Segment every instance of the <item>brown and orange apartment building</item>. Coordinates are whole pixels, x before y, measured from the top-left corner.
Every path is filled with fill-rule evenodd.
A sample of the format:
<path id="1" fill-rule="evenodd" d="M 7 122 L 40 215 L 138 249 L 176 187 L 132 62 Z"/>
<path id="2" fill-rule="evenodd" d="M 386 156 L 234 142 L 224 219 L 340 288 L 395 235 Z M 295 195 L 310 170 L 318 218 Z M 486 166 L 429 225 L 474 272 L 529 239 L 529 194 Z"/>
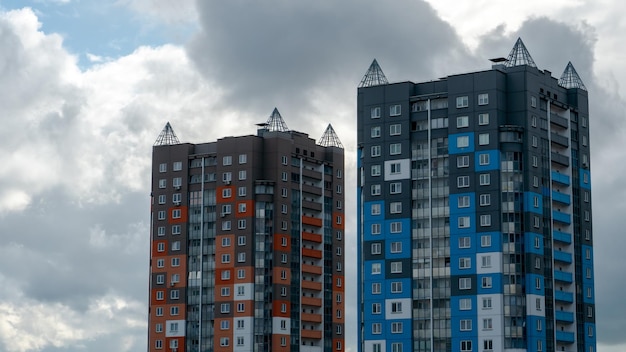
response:
<path id="1" fill-rule="evenodd" d="M 318 143 L 304 133 L 288 129 L 276 108 L 266 123 L 260 125 L 256 135 L 222 138 L 212 142 L 197 144 L 181 143 L 168 122 L 153 147 L 152 178 L 149 331 L 149 351 L 291 351 L 314 352 L 345 350 L 344 337 L 344 149 L 330 124 Z"/>

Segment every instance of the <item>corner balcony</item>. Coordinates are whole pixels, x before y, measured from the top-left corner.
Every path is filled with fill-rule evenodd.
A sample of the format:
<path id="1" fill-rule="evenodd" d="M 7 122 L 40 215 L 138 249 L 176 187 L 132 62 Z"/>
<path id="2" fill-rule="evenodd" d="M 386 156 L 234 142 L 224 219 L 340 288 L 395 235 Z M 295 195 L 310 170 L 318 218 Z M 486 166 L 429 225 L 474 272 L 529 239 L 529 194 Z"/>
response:
<path id="1" fill-rule="evenodd" d="M 572 235 L 569 233 L 556 230 L 553 230 L 553 238 L 556 242 L 557 241 L 565 243 L 570 244 L 572 243 Z"/>
<path id="2" fill-rule="evenodd" d="M 555 291 L 554 293 L 554 297 L 556 301 L 561 302 L 572 303 L 574 302 L 574 298 L 573 293 L 562 291 Z"/>
<path id="3" fill-rule="evenodd" d="M 554 273 L 554 279 L 557 281 L 559 281 L 568 283 L 572 283 L 573 281 L 573 277 L 572 273 L 560 271 L 561 270 L 555 270 Z"/>
<path id="4" fill-rule="evenodd" d="M 563 252 L 564 251 L 555 250 L 554 253 L 554 260 L 569 264 L 572 263 L 572 255 L 571 253 Z"/>
<path id="5" fill-rule="evenodd" d="M 575 335 L 573 332 L 569 332 L 557 331 L 556 334 L 556 338 L 557 342 L 574 343 L 575 341 Z"/>
<path id="6" fill-rule="evenodd" d="M 570 312 L 560 311 L 556 311 L 555 313 L 555 317 L 556 321 L 560 322 L 569 323 L 573 323 L 574 321 L 574 313 Z"/>

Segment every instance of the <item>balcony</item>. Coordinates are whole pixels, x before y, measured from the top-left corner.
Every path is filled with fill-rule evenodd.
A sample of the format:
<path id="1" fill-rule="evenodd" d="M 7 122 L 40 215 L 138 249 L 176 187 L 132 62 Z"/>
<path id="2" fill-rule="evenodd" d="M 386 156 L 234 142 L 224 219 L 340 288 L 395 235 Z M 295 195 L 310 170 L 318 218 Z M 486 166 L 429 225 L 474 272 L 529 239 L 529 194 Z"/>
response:
<path id="1" fill-rule="evenodd" d="M 304 240 L 318 243 L 322 243 L 322 235 L 303 231 L 302 234 L 302 240 Z"/>
<path id="2" fill-rule="evenodd" d="M 322 258 L 322 251 L 320 250 L 306 248 L 302 248 L 302 256 L 305 257 L 310 257 L 320 259 Z"/>
<path id="3" fill-rule="evenodd" d="M 553 238 L 556 242 L 557 241 L 565 243 L 570 244 L 572 243 L 572 237 L 570 233 L 568 233 L 556 230 L 553 230 Z"/>
<path id="4" fill-rule="evenodd" d="M 555 133 L 551 133 L 551 141 L 562 146 L 567 147 L 569 146 L 569 142 L 567 137 L 562 136 Z"/>
<path id="5" fill-rule="evenodd" d="M 560 311 L 556 311 L 555 313 L 555 317 L 556 321 L 561 322 L 569 323 L 573 323 L 574 321 L 574 313 L 570 312 Z"/>
<path id="6" fill-rule="evenodd" d="M 308 264 L 302 264 L 302 272 L 307 273 L 321 275 L 322 273 L 322 267 Z"/>
<path id="7" fill-rule="evenodd" d="M 565 263 L 572 263 L 572 257 L 571 253 L 563 252 L 564 251 L 555 250 L 554 253 L 554 258 L 557 262 L 558 261 Z"/>
<path id="8" fill-rule="evenodd" d="M 569 126 L 568 120 L 565 118 L 553 113 L 550 114 L 550 119 L 551 123 L 553 123 L 563 128 L 568 128 Z"/>
<path id="9" fill-rule="evenodd" d="M 551 154 L 551 158 L 552 162 L 554 162 L 567 167 L 570 165 L 569 161 L 569 157 L 564 155 L 553 152 Z"/>
<path id="10" fill-rule="evenodd" d="M 562 204 L 569 205 L 571 202 L 571 197 L 567 194 L 556 191 L 552 191 L 552 200 L 556 202 L 558 202 Z"/>
<path id="11" fill-rule="evenodd" d="M 311 297 L 307 297 L 303 296 L 301 299 L 301 304 L 304 305 L 319 307 L 323 306 L 322 305 L 322 301 L 321 298 Z"/>
<path id="12" fill-rule="evenodd" d="M 553 171 L 551 172 L 552 181 L 555 182 L 559 183 L 563 185 L 569 186 L 570 184 L 570 177 L 566 175 Z"/>
<path id="13" fill-rule="evenodd" d="M 569 332 L 557 331 L 556 334 L 556 338 L 557 342 L 561 342 L 572 343 L 575 341 L 575 335 L 573 332 Z"/>
<path id="14" fill-rule="evenodd" d="M 574 298 L 573 293 L 562 291 L 555 291 L 554 294 L 555 300 L 561 302 L 573 303 L 574 302 Z"/>
<path id="15" fill-rule="evenodd" d="M 554 221 L 557 221 L 566 224 L 571 224 L 571 215 L 567 213 L 561 212 L 557 210 L 553 210 L 552 215 Z"/>
<path id="16" fill-rule="evenodd" d="M 322 318 L 321 314 L 301 313 L 301 319 L 302 321 L 311 322 L 320 323 L 322 322 Z"/>
<path id="17" fill-rule="evenodd" d="M 309 281 L 302 281 L 301 286 L 304 289 L 308 289 L 317 291 L 321 291 L 322 289 L 322 284 L 321 282 Z"/>
<path id="18" fill-rule="evenodd" d="M 316 330 L 303 330 L 305 329 L 301 330 L 301 337 L 304 338 L 317 339 L 321 339 L 322 337 L 322 331 Z"/>
<path id="19" fill-rule="evenodd" d="M 317 227 L 322 227 L 322 219 L 306 216 L 302 216 L 302 222 L 303 224 Z"/>
<path id="20" fill-rule="evenodd" d="M 573 281 L 573 277 L 572 273 L 564 272 L 559 270 L 555 270 L 554 273 L 554 278 L 557 282 L 558 281 L 569 283 L 572 283 Z"/>

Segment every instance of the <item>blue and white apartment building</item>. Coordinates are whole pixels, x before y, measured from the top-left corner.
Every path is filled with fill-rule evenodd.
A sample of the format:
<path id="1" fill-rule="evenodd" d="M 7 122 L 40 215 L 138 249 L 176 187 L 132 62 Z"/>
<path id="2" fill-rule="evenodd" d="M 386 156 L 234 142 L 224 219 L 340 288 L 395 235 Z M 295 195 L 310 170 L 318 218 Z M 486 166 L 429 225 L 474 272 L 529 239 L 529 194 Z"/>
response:
<path id="1" fill-rule="evenodd" d="M 358 248 L 359 352 L 478 351 L 574 351 L 595 352 L 596 346 L 590 168 L 588 91 L 570 62 L 558 80 L 547 70 L 539 70 L 520 39 L 506 58 L 492 59 L 492 69 L 455 75 L 423 83 L 403 82 L 389 83 L 375 60 L 358 87 Z"/>

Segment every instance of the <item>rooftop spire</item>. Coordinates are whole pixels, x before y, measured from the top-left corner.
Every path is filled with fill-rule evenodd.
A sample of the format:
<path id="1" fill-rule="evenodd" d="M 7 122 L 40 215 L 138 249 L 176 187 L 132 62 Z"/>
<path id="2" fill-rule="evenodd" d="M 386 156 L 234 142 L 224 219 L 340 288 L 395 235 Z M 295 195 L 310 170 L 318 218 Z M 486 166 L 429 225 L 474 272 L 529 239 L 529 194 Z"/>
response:
<path id="1" fill-rule="evenodd" d="M 325 147 L 331 147 L 329 146 L 341 148 L 343 149 L 343 146 L 332 126 L 330 123 L 322 136 L 319 141 L 318 144 Z"/>
<path id="2" fill-rule="evenodd" d="M 578 74 L 570 60 L 567 65 L 561 77 L 558 82 L 559 85 L 567 89 L 572 88 L 579 88 L 586 91 L 587 89 Z"/>
<path id="3" fill-rule="evenodd" d="M 521 38 L 518 38 L 515 45 L 509 54 L 507 58 L 507 62 L 505 64 L 506 67 L 510 67 L 526 65 L 533 67 L 537 67 L 534 61 L 525 46 Z"/>
<path id="4" fill-rule="evenodd" d="M 362 79 L 358 87 L 368 87 L 387 84 L 389 83 L 387 79 L 379 65 L 376 59 L 374 59 L 370 66 L 368 70 Z"/>
<path id="5" fill-rule="evenodd" d="M 180 144 L 180 142 L 171 126 L 169 122 L 167 122 L 165 126 L 156 140 L 154 144 L 154 146 L 172 145 L 176 144 Z"/>
<path id="6" fill-rule="evenodd" d="M 289 131 L 289 130 L 282 117 L 276 107 L 274 109 L 271 115 L 268 119 L 266 123 L 267 129 L 270 131 L 277 131 L 284 132 Z"/>

